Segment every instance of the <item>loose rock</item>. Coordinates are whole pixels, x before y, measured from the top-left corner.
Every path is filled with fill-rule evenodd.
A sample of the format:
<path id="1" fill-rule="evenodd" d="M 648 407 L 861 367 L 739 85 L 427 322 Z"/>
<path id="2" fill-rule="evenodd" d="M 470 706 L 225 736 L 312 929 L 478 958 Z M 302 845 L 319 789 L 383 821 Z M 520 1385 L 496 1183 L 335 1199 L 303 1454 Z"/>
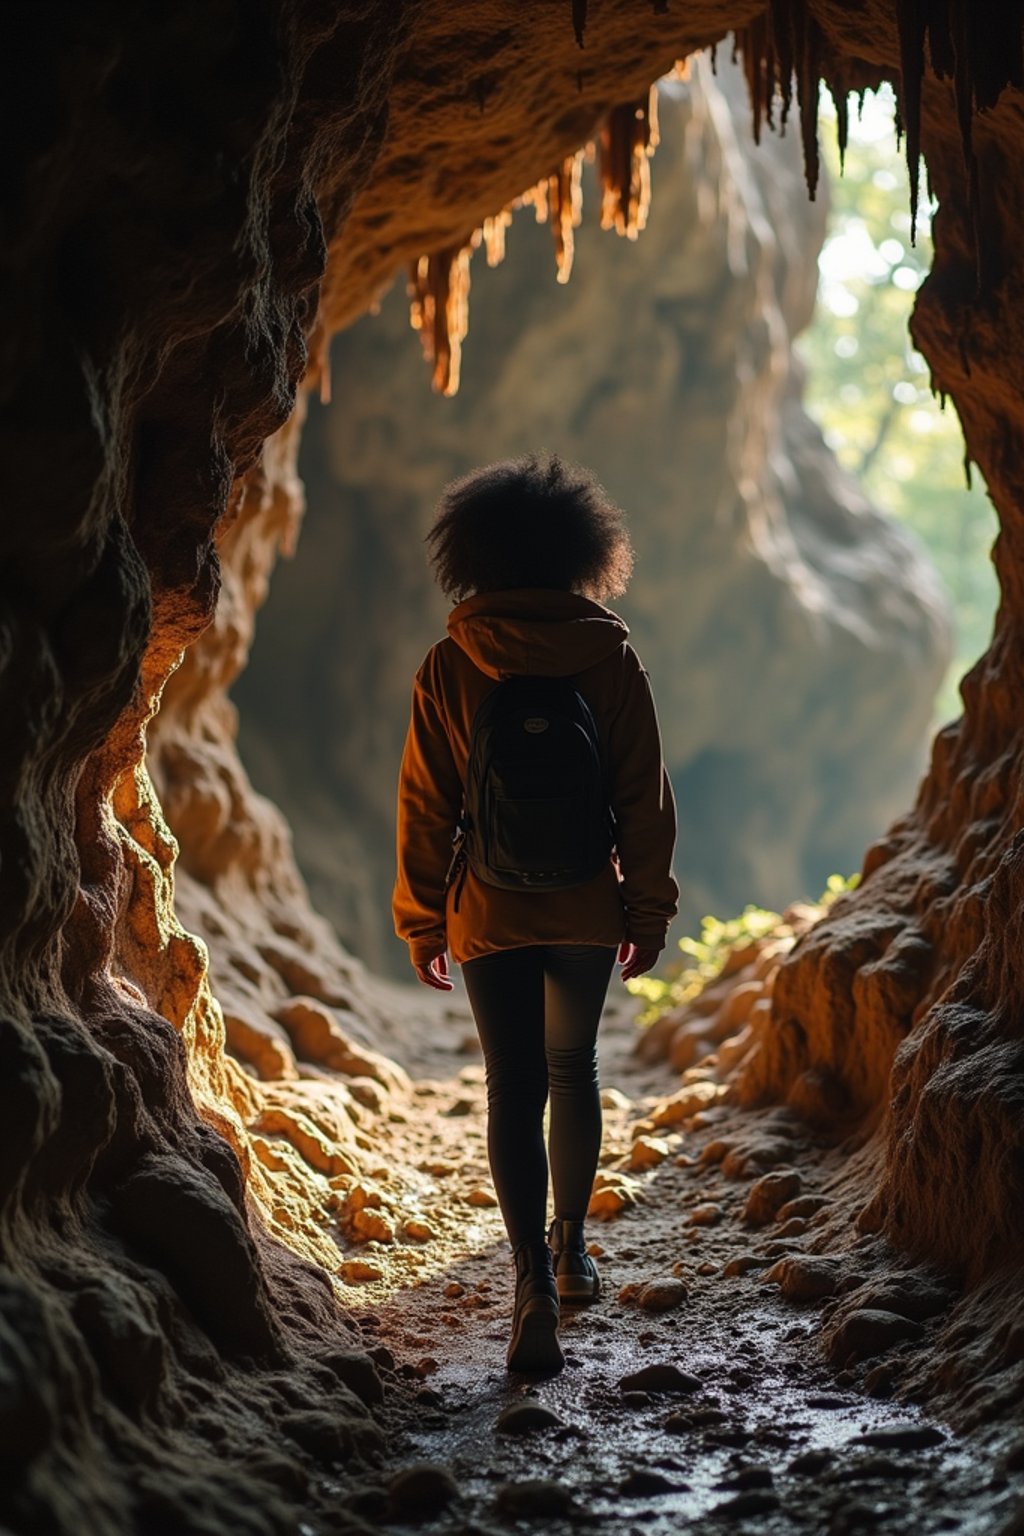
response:
<path id="1" fill-rule="evenodd" d="M 534 1479 L 504 1485 L 498 1490 L 495 1501 L 495 1507 L 498 1513 L 513 1519 L 527 1519 L 569 1517 L 577 1510 L 570 1492 L 550 1479 Z"/>
<path id="2" fill-rule="evenodd" d="M 628 1168 L 635 1171 L 642 1171 L 659 1165 L 669 1156 L 671 1148 L 667 1140 L 663 1138 L 645 1135 L 641 1135 L 633 1142 L 627 1161 Z"/>
<path id="3" fill-rule="evenodd" d="M 712 1510 L 713 1514 L 736 1519 L 768 1512 L 779 1507 L 779 1498 L 772 1490 L 751 1489 L 740 1493 L 735 1496 L 720 1503 Z"/>
<path id="4" fill-rule="evenodd" d="M 496 1428 L 499 1433 L 514 1435 L 518 1435 L 541 1429 L 562 1426 L 565 1421 L 551 1408 L 535 1399 L 527 1397 L 514 1402 L 503 1409 L 498 1418 Z"/>
<path id="5" fill-rule="evenodd" d="M 846 1362 L 851 1355 L 857 1360 L 869 1358 L 884 1352 L 898 1342 L 920 1338 L 923 1332 L 922 1326 L 912 1320 L 887 1311 L 868 1309 L 860 1309 L 849 1314 L 833 1335 L 829 1345 L 829 1354 L 834 1363 Z"/>
<path id="6" fill-rule="evenodd" d="M 725 1213 L 722 1206 L 714 1202 L 707 1202 L 694 1207 L 690 1212 L 689 1221 L 692 1226 L 707 1227 L 717 1225 L 722 1219 Z"/>
<path id="7" fill-rule="evenodd" d="M 884 1426 L 861 1434 L 852 1442 L 890 1450 L 896 1449 L 911 1450 L 925 1449 L 942 1443 L 943 1437 L 940 1431 L 933 1426 L 914 1424 Z"/>
<path id="8" fill-rule="evenodd" d="M 618 1383 L 621 1392 L 644 1391 L 658 1393 L 688 1394 L 700 1390 L 702 1384 L 698 1378 L 669 1363 L 653 1363 L 635 1372 L 623 1376 Z"/>
<path id="9" fill-rule="evenodd" d="M 350 1284 L 371 1282 L 381 1279 L 383 1275 L 383 1271 L 380 1266 L 361 1259 L 344 1260 L 339 1267 L 339 1275 L 345 1282 Z"/>
<path id="10" fill-rule="evenodd" d="M 782 1206 L 799 1194 L 802 1184 L 801 1175 L 794 1170 L 776 1170 L 762 1176 L 751 1186 L 743 1214 L 743 1221 L 749 1225 L 764 1225 L 772 1221 Z"/>
<path id="11" fill-rule="evenodd" d="M 725 1265 L 721 1272 L 724 1277 L 742 1276 L 752 1270 L 764 1267 L 764 1260 L 758 1258 L 752 1254 L 737 1255 Z"/>
<path id="12" fill-rule="evenodd" d="M 626 1497 L 646 1497 L 672 1491 L 678 1486 L 669 1478 L 660 1472 L 645 1468 L 633 1468 L 619 1484 L 619 1492 Z"/>
<path id="13" fill-rule="evenodd" d="M 671 1310 L 681 1305 L 687 1299 L 688 1291 L 680 1279 L 667 1277 L 652 1281 L 643 1286 L 637 1298 L 639 1306 L 646 1311 L 658 1313 Z"/>
<path id="14" fill-rule="evenodd" d="M 588 1216 L 609 1219 L 637 1201 L 637 1188 L 634 1182 L 623 1174 L 609 1174 L 599 1173 L 595 1179 L 593 1191 L 588 1208 Z"/>
<path id="15" fill-rule="evenodd" d="M 458 1497 L 459 1488 L 445 1466 L 429 1463 L 419 1463 L 402 1470 L 392 1480 L 388 1489 L 388 1510 L 391 1518 L 410 1522 L 430 1519 L 445 1509 Z"/>
<path id="16" fill-rule="evenodd" d="M 823 1299 L 835 1294 L 839 1277 L 839 1270 L 836 1260 L 818 1256 L 783 1257 L 770 1269 L 765 1277 L 765 1281 L 777 1283 L 786 1298 L 793 1301 L 807 1301 Z"/>

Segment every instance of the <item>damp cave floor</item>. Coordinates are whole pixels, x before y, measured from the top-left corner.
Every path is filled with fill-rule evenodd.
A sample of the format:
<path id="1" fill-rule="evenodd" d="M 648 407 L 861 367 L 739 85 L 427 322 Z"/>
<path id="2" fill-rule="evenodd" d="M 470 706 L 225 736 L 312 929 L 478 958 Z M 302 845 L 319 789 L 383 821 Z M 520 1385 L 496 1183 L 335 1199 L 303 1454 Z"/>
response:
<path id="1" fill-rule="evenodd" d="M 820 1303 L 794 1305 L 763 1277 L 778 1256 L 811 1250 L 817 1225 L 785 1240 L 740 1221 L 751 1179 L 730 1179 L 703 1151 L 745 1118 L 724 1105 L 705 1110 L 684 1134 L 656 1131 L 672 1149 L 654 1169 L 628 1173 L 636 1199 L 616 1215 L 587 1225 L 601 1251 L 602 1297 L 590 1308 L 564 1309 L 560 1333 L 567 1366 L 559 1376 L 540 1381 L 508 1374 L 504 1361 L 513 1292 L 512 1265 L 487 1171 L 484 1085 L 468 1012 L 457 991 L 444 1009 L 444 1026 L 418 1032 L 403 1063 L 414 1076 L 413 1099 L 389 1121 L 378 1177 L 401 1177 L 403 1210 L 415 1209 L 434 1234 L 422 1244 L 361 1244 L 356 1251 L 381 1275 L 353 1288 L 353 1316 L 386 1384 L 385 1402 L 373 1410 L 388 1445 L 382 1464 L 367 1473 L 322 1489 L 376 1530 L 474 1536 L 505 1531 L 635 1536 L 739 1530 L 763 1536 L 845 1536 L 865 1532 L 1000 1536 L 1013 1530 L 1024 1506 L 1024 1476 L 1007 1471 L 997 1443 L 962 1439 L 925 1408 L 864 1389 L 864 1371 L 837 1371 L 826 1359 L 820 1338 Z M 623 1166 L 638 1121 L 676 1086 L 667 1066 L 644 1066 L 633 1053 L 633 1005 L 625 998 L 607 1011 L 601 1032 L 605 1172 Z M 827 1194 L 844 1154 L 814 1143 L 796 1121 L 779 1118 L 805 1191 Z M 623 1390 L 622 1378 L 654 1364 L 674 1364 L 700 1383 L 685 1394 Z M 683 1281 L 686 1296 L 668 1310 L 651 1312 L 636 1303 L 636 1287 L 668 1277 Z M 510 1406 L 526 1398 L 550 1411 L 548 1424 L 512 1434 L 498 1423 Z M 743 1275 L 722 1273 L 738 1257 L 753 1265 Z M 710 1206 L 710 1224 L 692 1220 L 695 1209 Z"/>

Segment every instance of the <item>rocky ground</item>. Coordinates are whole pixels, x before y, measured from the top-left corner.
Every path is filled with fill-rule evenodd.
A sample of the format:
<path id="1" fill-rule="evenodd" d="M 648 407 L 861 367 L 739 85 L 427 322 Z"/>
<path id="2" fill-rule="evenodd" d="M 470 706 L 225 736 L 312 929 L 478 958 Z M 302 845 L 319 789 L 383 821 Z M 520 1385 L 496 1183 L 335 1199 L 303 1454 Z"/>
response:
<path id="1" fill-rule="evenodd" d="M 819 1144 L 785 1111 L 746 1116 L 703 1089 L 704 1105 L 665 1099 L 666 1072 L 635 1057 L 631 1004 L 612 1003 L 602 1033 L 606 1133 L 591 1233 L 605 1283 L 599 1304 L 565 1315 L 565 1373 L 541 1382 L 508 1376 L 504 1366 L 513 1277 L 486 1163 L 483 1073 L 458 993 L 441 1026 L 420 1037 L 405 1064 L 415 1078 L 412 1100 L 392 1112 L 380 1165 L 368 1169 L 370 1194 L 346 1263 L 358 1327 L 386 1386 L 384 1402 L 374 1409 L 390 1449 L 373 1474 L 335 1488 L 339 1505 L 377 1528 L 423 1527 L 454 1533 L 589 1530 L 653 1535 L 741 1526 L 772 1533 L 885 1531 L 1007 1533 L 1024 1530 L 1024 1458 L 1005 1436 L 964 1439 L 918 1405 L 901 1363 L 937 1329 L 952 1297 L 947 1281 L 913 1272 L 894 1284 L 891 1257 L 880 1285 L 877 1239 L 864 1235 L 840 1255 L 815 1254 L 842 1166 L 856 1149 Z M 400 1180 L 403 1228 L 389 1221 L 387 1188 Z"/>

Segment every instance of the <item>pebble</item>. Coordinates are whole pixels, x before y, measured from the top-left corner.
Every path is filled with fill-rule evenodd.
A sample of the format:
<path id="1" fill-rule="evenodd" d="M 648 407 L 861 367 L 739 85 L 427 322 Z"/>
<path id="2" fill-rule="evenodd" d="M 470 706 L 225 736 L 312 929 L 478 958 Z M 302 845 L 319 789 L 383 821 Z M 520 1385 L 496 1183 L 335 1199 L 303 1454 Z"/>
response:
<path id="1" fill-rule="evenodd" d="M 640 1307 L 646 1311 L 658 1313 L 672 1310 L 686 1301 L 688 1294 L 686 1287 L 680 1279 L 667 1277 L 646 1283 L 642 1288 L 637 1299 Z"/>
<path id="2" fill-rule="evenodd" d="M 478 1208 L 492 1208 L 498 1205 L 497 1198 L 493 1192 L 482 1187 L 475 1187 L 466 1196 L 467 1203 Z"/>
<path id="3" fill-rule="evenodd" d="M 839 1271 L 836 1261 L 823 1256 L 786 1256 L 771 1267 L 765 1277 L 766 1281 L 777 1283 L 783 1295 L 789 1300 L 800 1302 L 825 1299 L 835 1293 L 839 1277 Z"/>
<path id="4" fill-rule="evenodd" d="M 744 1491 L 714 1507 L 712 1514 L 738 1519 L 775 1510 L 779 1507 L 779 1498 L 772 1490 L 752 1489 Z"/>
<path id="5" fill-rule="evenodd" d="M 799 1194 L 802 1186 L 802 1177 L 794 1170 L 777 1170 L 768 1173 L 755 1181 L 749 1191 L 742 1218 L 745 1223 L 756 1226 L 766 1225 L 773 1220 L 782 1206 Z"/>
<path id="6" fill-rule="evenodd" d="M 443 1466 L 431 1463 L 419 1463 L 400 1471 L 392 1480 L 388 1487 L 389 1511 L 393 1519 L 418 1520 L 434 1516 L 449 1506 L 459 1493 L 458 1487 L 448 1470 Z"/>
<path id="7" fill-rule="evenodd" d="M 807 1228 L 807 1220 L 800 1217 L 793 1217 L 786 1221 L 779 1229 L 777 1234 L 778 1240 L 786 1240 L 803 1234 Z"/>
<path id="8" fill-rule="evenodd" d="M 434 1229 L 427 1223 L 414 1219 L 409 1219 L 404 1222 L 404 1232 L 407 1237 L 418 1242 L 428 1242 L 434 1240 L 435 1234 Z"/>
<path id="9" fill-rule="evenodd" d="M 723 1268 L 721 1272 L 724 1277 L 742 1276 L 752 1270 L 764 1267 L 764 1261 L 751 1254 L 743 1254 L 731 1259 Z"/>
<path id="10" fill-rule="evenodd" d="M 600 1103 L 602 1108 L 609 1111 L 624 1111 L 632 1108 L 632 1102 L 627 1095 L 615 1088 L 604 1088 L 600 1094 Z"/>
<path id="11" fill-rule="evenodd" d="M 722 1220 L 725 1213 L 722 1206 L 714 1202 L 708 1202 L 697 1206 L 692 1209 L 689 1216 L 689 1221 L 692 1226 L 707 1227 L 716 1225 Z"/>
<path id="12" fill-rule="evenodd" d="M 444 1296 L 453 1299 L 462 1296 L 465 1292 L 465 1287 L 459 1282 L 453 1280 L 446 1285 L 443 1292 Z"/>
<path id="13" fill-rule="evenodd" d="M 691 1117 L 701 1110 L 716 1103 L 727 1091 L 725 1086 L 707 1081 L 700 1081 L 689 1084 L 657 1107 L 651 1118 L 655 1127 L 673 1126 Z"/>
<path id="14" fill-rule="evenodd" d="M 727 1489 L 741 1490 L 770 1488 L 774 1486 L 773 1474 L 767 1465 L 755 1464 L 741 1468 L 724 1480 L 720 1486 Z"/>
<path id="15" fill-rule="evenodd" d="M 878 1448 L 891 1450 L 895 1449 L 912 1450 L 925 1449 L 942 1443 L 943 1437 L 940 1431 L 933 1426 L 914 1424 L 883 1426 L 866 1432 L 855 1438 L 854 1443 L 863 1444 Z"/>
<path id="16" fill-rule="evenodd" d="M 809 1450 L 800 1454 L 788 1464 L 787 1471 L 796 1475 L 802 1475 L 817 1477 L 830 1463 L 832 1459 L 832 1454 L 829 1450 L 818 1448 Z"/>
<path id="17" fill-rule="evenodd" d="M 660 1393 L 688 1394 L 699 1390 L 702 1385 L 698 1378 L 669 1363 L 653 1363 L 635 1372 L 623 1376 L 618 1383 L 621 1392 L 646 1391 Z"/>
<path id="18" fill-rule="evenodd" d="M 342 1280 L 350 1284 L 376 1281 L 382 1278 L 384 1272 L 379 1266 L 361 1259 L 344 1260 L 339 1267 L 339 1275 Z"/>
<path id="19" fill-rule="evenodd" d="M 837 1363 L 847 1361 L 851 1355 L 857 1359 L 870 1358 L 885 1351 L 899 1341 L 919 1339 L 924 1330 L 919 1323 L 891 1312 L 871 1309 L 859 1309 L 849 1314 L 833 1335 L 829 1347 L 830 1358 Z"/>
<path id="20" fill-rule="evenodd" d="M 662 1473 L 646 1468 L 633 1468 L 622 1480 L 619 1485 L 619 1493 L 626 1497 L 646 1497 L 674 1491 L 677 1485 L 669 1478 Z"/>
<path id="21" fill-rule="evenodd" d="M 608 1218 L 636 1203 L 637 1189 L 635 1183 L 624 1174 L 609 1174 L 599 1173 L 595 1179 L 593 1191 L 588 1208 L 588 1215 L 601 1218 Z"/>
<path id="22" fill-rule="evenodd" d="M 447 1118 L 465 1117 L 474 1113 L 477 1107 L 476 1103 L 473 1099 L 466 1097 L 460 1097 L 444 1112 Z"/>
<path id="23" fill-rule="evenodd" d="M 513 1519 L 528 1519 L 569 1517 L 578 1512 L 571 1495 L 567 1489 L 550 1479 L 529 1479 L 513 1483 L 508 1483 L 499 1488 L 495 1500 L 495 1506 L 498 1513 Z"/>
<path id="24" fill-rule="evenodd" d="M 362 1239 L 388 1243 L 393 1241 L 394 1231 L 389 1221 L 376 1210 L 365 1208 L 355 1210 L 350 1217 L 351 1226 L 355 1235 Z"/>
<path id="25" fill-rule="evenodd" d="M 651 1394 L 647 1391 L 633 1390 L 626 1390 L 622 1392 L 620 1401 L 623 1406 L 633 1409 L 642 1409 L 650 1406 L 652 1402 Z"/>
<path id="26" fill-rule="evenodd" d="M 642 1134 L 633 1141 L 628 1158 L 627 1167 L 635 1171 L 646 1170 L 660 1165 L 669 1156 L 671 1149 L 667 1139 Z"/>
<path id="27" fill-rule="evenodd" d="M 496 1426 L 497 1432 L 504 1434 L 518 1435 L 545 1428 L 561 1427 L 565 1422 L 558 1413 L 545 1404 L 531 1397 L 525 1397 L 506 1406 L 499 1415 Z"/>

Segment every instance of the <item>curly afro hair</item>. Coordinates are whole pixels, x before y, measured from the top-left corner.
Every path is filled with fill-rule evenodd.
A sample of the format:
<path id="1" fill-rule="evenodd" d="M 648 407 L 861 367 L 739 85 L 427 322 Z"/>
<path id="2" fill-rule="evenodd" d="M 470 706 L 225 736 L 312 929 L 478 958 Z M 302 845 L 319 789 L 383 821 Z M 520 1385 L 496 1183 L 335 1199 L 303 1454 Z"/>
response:
<path id="1" fill-rule="evenodd" d="M 531 455 L 494 463 L 451 482 L 444 490 L 427 537 L 433 571 L 443 591 L 457 603 L 471 594 L 525 588 L 568 590 L 601 602 L 624 593 L 632 571 L 633 551 L 624 515 L 590 471 L 550 455 Z"/>

